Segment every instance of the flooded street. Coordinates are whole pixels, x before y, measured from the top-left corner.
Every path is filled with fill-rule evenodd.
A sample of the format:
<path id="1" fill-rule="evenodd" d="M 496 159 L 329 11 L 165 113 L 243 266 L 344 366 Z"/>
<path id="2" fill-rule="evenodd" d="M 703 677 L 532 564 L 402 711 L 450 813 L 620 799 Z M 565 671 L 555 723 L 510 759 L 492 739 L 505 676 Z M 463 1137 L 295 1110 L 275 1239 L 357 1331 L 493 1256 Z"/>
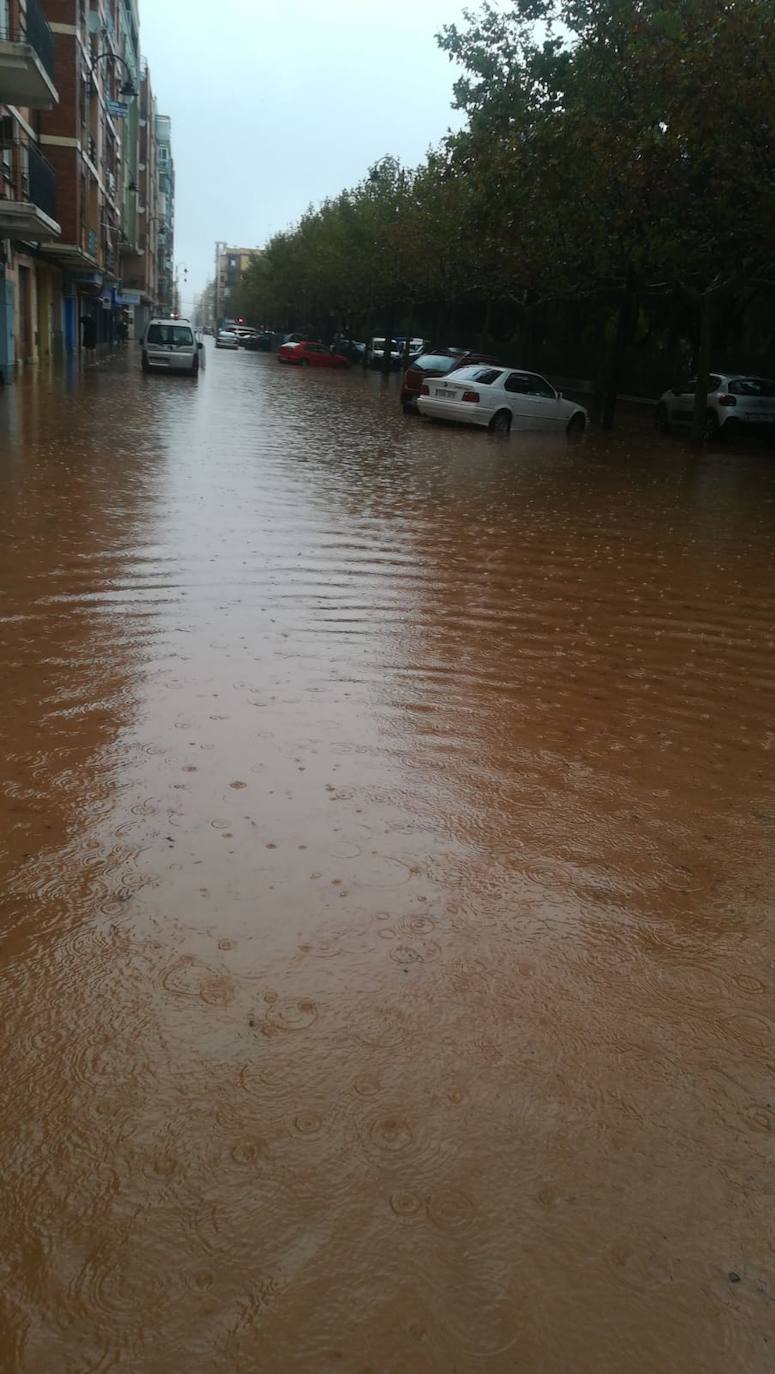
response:
<path id="1" fill-rule="evenodd" d="M 285 1374 L 673 1374 L 766 1374 L 775 1362 L 775 915 L 775 460 L 765 448 L 690 457 L 675 441 L 591 441 L 581 448 L 439 427 L 405 418 L 379 377 L 281 368 L 269 355 L 213 352 L 199 381 L 140 375 L 138 351 L 68 379 L 58 375 L 0 390 L 0 641 L 4 690 L 0 864 L 3 1109 L 0 1119 L 0 1344 L 4 1374 Z"/>

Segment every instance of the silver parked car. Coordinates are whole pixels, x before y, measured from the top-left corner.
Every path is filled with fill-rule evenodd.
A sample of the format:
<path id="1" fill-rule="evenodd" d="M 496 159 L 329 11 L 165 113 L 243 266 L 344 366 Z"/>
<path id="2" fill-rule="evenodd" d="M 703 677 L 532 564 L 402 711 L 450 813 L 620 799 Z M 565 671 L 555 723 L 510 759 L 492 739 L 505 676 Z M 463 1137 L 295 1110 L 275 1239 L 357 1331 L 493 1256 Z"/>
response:
<path id="1" fill-rule="evenodd" d="M 217 332 L 215 345 L 216 349 L 227 349 L 238 350 L 240 345 L 239 339 L 236 333 L 231 330 L 222 329 Z"/>
<path id="2" fill-rule="evenodd" d="M 714 373 L 710 375 L 707 402 L 707 421 L 708 433 L 730 437 L 735 434 L 769 434 L 775 437 L 775 380 L 744 374 Z M 692 378 L 664 392 L 657 404 L 656 411 L 657 428 L 664 434 L 674 426 L 690 426 L 693 418 L 696 387 L 696 380 Z"/>
<path id="3" fill-rule="evenodd" d="M 421 415 L 487 427 L 495 433 L 507 434 L 511 431 L 540 431 L 566 436 L 572 442 L 578 442 L 584 435 L 588 419 L 586 409 L 574 402 L 567 400 L 541 375 L 521 370 L 480 364 L 461 368 L 443 377 L 429 377 L 423 382 L 417 405 Z"/>
<path id="4" fill-rule="evenodd" d="M 142 370 L 147 373 L 153 371 L 182 372 L 194 376 L 199 374 L 203 343 L 197 339 L 190 323 L 184 319 L 151 319 L 141 344 L 142 348 Z"/>

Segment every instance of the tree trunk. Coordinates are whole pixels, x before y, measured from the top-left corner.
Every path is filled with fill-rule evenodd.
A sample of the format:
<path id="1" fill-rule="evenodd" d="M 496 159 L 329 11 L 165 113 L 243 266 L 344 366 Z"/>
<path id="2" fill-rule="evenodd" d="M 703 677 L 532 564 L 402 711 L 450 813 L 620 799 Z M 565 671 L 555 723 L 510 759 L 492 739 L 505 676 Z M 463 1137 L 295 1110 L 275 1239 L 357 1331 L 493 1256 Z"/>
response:
<path id="1" fill-rule="evenodd" d="M 712 336 L 712 310 L 713 292 L 709 288 L 699 296 L 699 339 L 695 372 L 696 376 L 696 383 L 691 434 L 692 447 L 701 447 L 705 441 L 707 422 L 707 400 L 711 360 Z"/>
<path id="2" fill-rule="evenodd" d="M 605 387 L 602 402 L 601 424 L 604 430 L 612 430 L 622 371 L 622 365 L 626 349 L 630 339 L 636 298 L 635 293 L 635 275 L 632 267 L 628 266 L 624 293 L 620 303 L 615 336 L 606 371 Z"/>
<path id="3" fill-rule="evenodd" d="M 406 326 L 406 335 L 404 343 L 404 350 L 403 365 L 405 368 L 409 366 L 409 356 L 411 349 L 411 342 L 413 327 L 413 306 L 410 302 L 409 311 L 408 322 Z"/>
<path id="4" fill-rule="evenodd" d="M 483 353 L 486 349 L 487 341 L 489 338 L 491 325 L 492 303 L 488 298 L 486 305 L 479 340 L 479 351 Z"/>
<path id="5" fill-rule="evenodd" d="M 385 337 L 381 371 L 384 376 L 388 376 L 392 367 L 392 329 L 393 325 L 392 316 L 388 316 L 388 330 Z"/>

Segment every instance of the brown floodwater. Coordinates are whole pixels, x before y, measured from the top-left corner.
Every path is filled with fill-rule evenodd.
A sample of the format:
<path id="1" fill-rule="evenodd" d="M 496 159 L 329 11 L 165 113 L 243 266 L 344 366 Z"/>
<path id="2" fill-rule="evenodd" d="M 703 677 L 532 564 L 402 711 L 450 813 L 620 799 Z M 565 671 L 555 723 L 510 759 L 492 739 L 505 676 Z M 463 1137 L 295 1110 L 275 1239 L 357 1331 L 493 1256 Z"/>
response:
<path id="1" fill-rule="evenodd" d="M 294 372 L 261 355 L 213 353 L 200 381 L 142 377 L 133 351 L 122 361 L 0 390 L 1 931 L 0 1364 L 4 1374 L 286 1374 L 718 1374 L 765 1374 L 775 1362 L 775 460 L 764 448 L 691 457 L 677 444 L 634 434 L 577 449 L 407 421 L 378 377 Z"/>

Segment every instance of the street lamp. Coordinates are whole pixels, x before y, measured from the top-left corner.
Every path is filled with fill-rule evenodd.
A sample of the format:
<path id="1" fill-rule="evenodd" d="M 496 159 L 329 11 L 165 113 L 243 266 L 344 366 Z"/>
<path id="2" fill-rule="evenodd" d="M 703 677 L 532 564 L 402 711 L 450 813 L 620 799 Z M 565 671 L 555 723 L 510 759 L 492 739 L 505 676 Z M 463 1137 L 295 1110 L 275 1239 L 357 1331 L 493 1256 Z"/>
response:
<path id="1" fill-rule="evenodd" d="M 119 94 L 128 99 L 136 98 L 138 93 L 133 83 L 131 70 L 125 60 L 119 55 L 107 50 L 95 57 L 92 63 L 92 67 L 96 67 L 98 63 L 104 60 L 111 62 L 118 62 L 125 70 L 126 74 L 126 78 L 119 90 Z"/>

